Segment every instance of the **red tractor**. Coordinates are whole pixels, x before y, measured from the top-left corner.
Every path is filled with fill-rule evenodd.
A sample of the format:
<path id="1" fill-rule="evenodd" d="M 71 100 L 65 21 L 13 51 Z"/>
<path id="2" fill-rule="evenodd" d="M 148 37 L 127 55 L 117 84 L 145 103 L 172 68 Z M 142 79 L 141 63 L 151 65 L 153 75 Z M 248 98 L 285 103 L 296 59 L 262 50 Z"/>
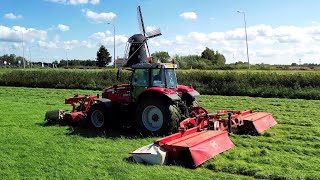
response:
<path id="1" fill-rule="evenodd" d="M 200 94 L 191 87 L 177 84 L 175 69 L 177 64 L 163 63 L 139 63 L 131 66 L 130 70 L 132 71 L 130 84 L 115 85 L 111 87 L 103 89 L 101 97 L 95 96 L 76 96 L 65 100 L 65 104 L 72 104 L 73 108 L 72 113 L 65 113 L 61 110 L 55 111 L 51 111 L 46 114 L 46 119 L 50 121 L 59 120 L 60 124 L 67 124 L 88 123 L 97 128 L 104 128 L 110 126 L 117 127 L 135 125 L 145 134 L 154 134 L 152 135 L 166 134 L 177 131 L 180 121 L 187 118 L 194 107 L 198 106 L 196 98 Z"/>
<path id="2" fill-rule="evenodd" d="M 93 127 L 100 128 L 109 125 L 113 121 L 119 123 L 119 119 L 124 119 L 128 122 L 128 118 L 134 120 L 136 125 L 141 129 L 141 132 L 152 134 L 167 134 L 171 132 L 176 132 L 180 121 L 188 117 L 193 107 L 197 105 L 196 98 L 200 94 L 191 87 L 180 85 L 177 84 L 176 73 L 175 74 L 176 65 L 167 63 L 140 63 L 131 66 L 132 74 L 130 84 L 115 85 L 111 87 L 104 89 L 102 93 L 102 98 L 96 100 L 89 110 L 87 117 Z M 118 120 L 111 120 L 111 117 L 117 117 Z"/>

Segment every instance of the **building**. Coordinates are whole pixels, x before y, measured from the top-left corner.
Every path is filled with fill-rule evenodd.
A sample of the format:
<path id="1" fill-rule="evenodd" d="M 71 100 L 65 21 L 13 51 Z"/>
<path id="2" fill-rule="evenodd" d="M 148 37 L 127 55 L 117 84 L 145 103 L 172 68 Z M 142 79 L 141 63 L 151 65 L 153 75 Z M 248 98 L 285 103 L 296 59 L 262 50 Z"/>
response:
<path id="1" fill-rule="evenodd" d="M 126 64 L 126 60 L 127 61 L 125 58 L 121 58 L 117 57 L 116 62 L 116 67 L 121 67 Z"/>

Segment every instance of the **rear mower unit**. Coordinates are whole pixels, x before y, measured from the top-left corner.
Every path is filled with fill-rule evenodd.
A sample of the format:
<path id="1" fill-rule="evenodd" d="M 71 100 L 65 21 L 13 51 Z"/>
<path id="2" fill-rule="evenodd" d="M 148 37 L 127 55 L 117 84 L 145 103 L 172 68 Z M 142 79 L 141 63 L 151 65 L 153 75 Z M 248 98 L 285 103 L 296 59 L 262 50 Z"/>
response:
<path id="1" fill-rule="evenodd" d="M 147 162 L 153 164 L 180 164 L 193 167 L 196 167 L 212 157 L 233 147 L 234 145 L 228 137 L 228 133 L 238 133 L 259 134 L 276 124 L 276 122 L 270 113 L 248 111 L 221 110 L 211 114 L 199 105 L 196 99 L 200 94 L 191 86 L 178 85 L 175 71 L 177 67 L 177 64 L 165 63 L 152 63 L 152 60 L 148 58 L 147 53 L 148 48 L 147 41 L 149 39 L 161 35 L 160 29 L 146 34 L 140 8 L 138 6 L 138 14 L 141 33 L 131 36 L 128 40 L 125 59 L 127 60 L 123 67 L 132 72 L 129 84 L 116 85 L 103 89 L 101 95 L 93 96 L 82 96 L 76 95 L 73 97 L 65 99 L 65 104 L 72 104 L 72 111 L 56 110 L 46 112 L 45 120 L 51 123 L 58 123 L 62 125 L 82 126 L 90 125 L 98 129 L 102 129 L 108 127 L 135 127 L 141 134 L 156 135 L 170 135 L 155 141 L 155 143 L 137 150 L 131 153 L 137 162 Z M 117 77 L 120 78 L 122 69 L 118 69 Z"/>

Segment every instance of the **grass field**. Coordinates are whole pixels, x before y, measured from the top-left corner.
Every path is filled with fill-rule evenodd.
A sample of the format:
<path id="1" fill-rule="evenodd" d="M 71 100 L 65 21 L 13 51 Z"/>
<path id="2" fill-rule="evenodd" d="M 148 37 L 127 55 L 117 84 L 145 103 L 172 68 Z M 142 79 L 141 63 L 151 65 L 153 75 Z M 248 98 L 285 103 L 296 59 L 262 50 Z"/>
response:
<path id="1" fill-rule="evenodd" d="M 268 130 L 263 135 L 255 137 L 246 135 L 239 136 L 231 135 L 231 139 L 237 147 L 223 153 L 208 161 L 195 170 L 174 166 L 153 166 L 137 164 L 128 161 L 128 152 L 152 142 L 155 138 L 144 138 L 137 135 L 129 135 L 123 132 L 95 131 L 91 129 L 73 130 L 69 127 L 51 126 L 44 126 L 43 118 L 45 111 L 70 107 L 63 105 L 63 99 L 76 93 L 87 94 L 96 94 L 100 91 L 41 89 L 6 87 L 0 87 L 0 160 L 0 179 L 251 179 L 255 178 L 278 179 L 320 179 L 320 136 L 319 113 L 320 101 L 314 100 L 239 97 L 209 96 L 202 96 L 199 100 L 202 105 L 211 111 L 219 109 L 236 109 L 243 110 L 251 108 L 261 111 L 272 112 L 277 121 L 278 125 Z"/>

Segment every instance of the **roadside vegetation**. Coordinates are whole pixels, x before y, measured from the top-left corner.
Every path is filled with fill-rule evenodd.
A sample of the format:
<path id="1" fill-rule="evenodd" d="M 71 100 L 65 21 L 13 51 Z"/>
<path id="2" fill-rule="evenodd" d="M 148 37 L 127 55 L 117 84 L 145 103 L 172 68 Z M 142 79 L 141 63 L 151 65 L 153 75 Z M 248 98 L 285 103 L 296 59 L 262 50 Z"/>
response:
<path id="1" fill-rule="evenodd" d="M 83 94 L 97 94 L 101 91 L 32 88 L 10 87 L 0 87 L 0 143 L 0 179 L 251 179 L 255 178 L 268 179 L 320 179 L 320 126 L 318 120 L 320 101 L 315 100 L 258 98 L 233 96 L 200 96 L 199 103 L 212 112 L 219 109 L 236 109 L 241 110 L 252 109 L 271 112 L 279 124 L 267 130 L 262 136 L 234 135 L 229 136 L 236 146 L 206 162 L 197 169 L 188 169 L 176 166 L 154 166 L 139 164 L 130 161 L 128 152 L 153 142 L 157 138 L 143 137 L 137 133 L 120 131 L 98 131 L 91 129 L 74 129 L 64 126 L 47 126 L 43 120 L 45 111 L 55 109 L 70 109 L 71 107 L 64 105 L 64 98 L 72 96 L 76 93 Z"/>
<path id="2" fill-rule="evenodd" d="M 232 71 L 221 71 L 208 70 L 199 72 L 198 70 L 177 70 L 178 83 L 192 86 L 202 94 L 211 95 L 224 95 L 262 97 L 298 98 L 303 99 L 320 99 L 320 71 L 246 71 L 242 70 Z M 123 70 L 121 79 L 117 80 L 116 75 L 117 73 L 115 69 L 80 70 L 78 69 L 31 69 L 25 70 L 13 69 L 11 70 L 0 70 L 0 86 L 32 87 L 45 88 L 76 89 L 100 90 L 106 87 L 111 86 L 116 84 L 129 83 L 130 71 Z"/>

